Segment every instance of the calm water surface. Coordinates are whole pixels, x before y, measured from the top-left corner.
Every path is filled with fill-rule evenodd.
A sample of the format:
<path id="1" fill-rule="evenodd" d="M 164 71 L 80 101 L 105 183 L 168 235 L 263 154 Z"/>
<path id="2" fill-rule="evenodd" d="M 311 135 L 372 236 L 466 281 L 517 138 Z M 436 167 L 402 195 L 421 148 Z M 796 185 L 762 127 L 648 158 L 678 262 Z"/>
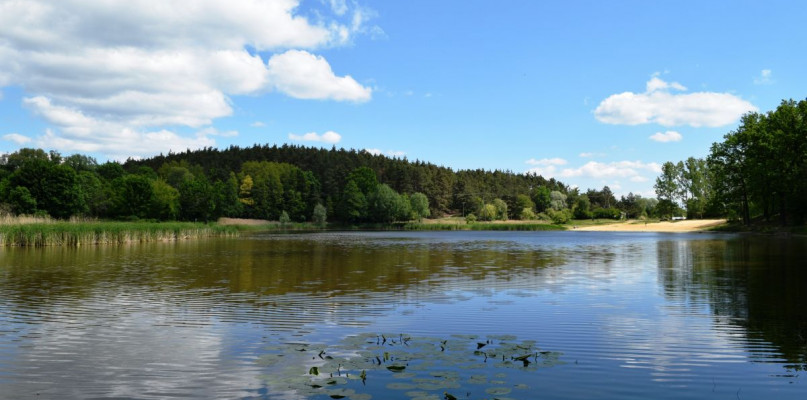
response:
<path id="1" fill-rule="evenodd" d="M 240 238 L 124 246 L 0 250 L 0 399 L 166 398 L 377 399 L 509 398 L 618 399 L 807 399 L 804 371 L 807 366 L 807 241 L 802 238 L 749 237 L 729 235 L 574 232 L 387 232 L 361 233 L 266 234 Z"/>

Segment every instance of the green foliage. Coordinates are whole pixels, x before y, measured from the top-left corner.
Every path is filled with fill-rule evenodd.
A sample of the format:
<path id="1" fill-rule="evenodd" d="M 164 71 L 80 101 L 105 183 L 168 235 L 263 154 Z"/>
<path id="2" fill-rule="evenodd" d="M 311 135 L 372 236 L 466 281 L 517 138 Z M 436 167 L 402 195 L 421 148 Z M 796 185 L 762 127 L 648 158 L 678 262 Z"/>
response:
<path id="1" fill-rule="evenodd" d="M 116 162 L 110 162 L 112 161 L 99 165 L 96 169 L 96 171 L 101 178 L 107 181 L 112 181 L 125 175 L 125 172 L 122 165 Z"/>
<path id="2" fill-rule="evenodd" d="M 259 162 L 249 161 L 244 163 L 241 169 L 242 182 L 239 188 L 239 196 L 247 214 L 255 218 L 270 219 L 277 219 L 282 210 L 286 210 L 292 219 L 296 221 L 303 221 L 307 220 L 318 201 L 319 184 L 315 177 L 290 164 L 263 161 Z"/>
<path id="3" fill-rule="evenodd" d="M 465 218 L 466 224 L 472 224 L 476 222 L 477 220 L 477 218 L 475 214 L 471 213 L 472 214 L 468 214 Z"/>
<path id="4" fill-rule="evenodd" d="M 680 213 L 679 205 L 685 206 L 688 217 L 721 216 L 740 219 L 748 226 L 753 218 L 759 216 L 768 221 L 778 216 L 781 225 L 802 224 L 807 217 L 807 205 L 803 200 L 807 194 L 807 142 L 807 100 L 797 102 L 790 100 L 782 102 L 776 110 L 762 114 L 754 112 L 744 115 L 738 128 L 724 136 L 724 141 L 712 144 L 707 160 L 690 157 L 684 162 L 666 162 L 662 168 L 662 174 L 657 178 L 655 188 L 660 201 L 656 209 L 658 214 L 665 217 Z"/>
<path id="5" fill-rule="evenodd" d="M 621 211 L 616 208 L 604 208 L 598 207 L 591 211 L 594 218 L 601 219 L 619 219 L 621 216 Z"/>
<path id="6" fill-rule="evenodd" d="M 386 184 L 381 184 L 376 187 L 376 191 L 371 194 L 368 200 L 370 214 L 375 222 L 392 222 L 406 212 L 403 208 L 404 203 L 398 194 Z"/>
<path id="7" fill-rule="evenodd" d="M 547 210 L 551 209 L 556 211 L 561 210 L 567 208 L 566 199 L 567 201 L 567 195 L 558 191 L 551 191 L 550 194 L 551 201 L 550 206 Z"/>
<path id="8" fill-rule="evenodd" d="M 285 225 L 291 222 L 291 219 L 287 212 L 284 210 L 283 212 L 282 210 L 280 217 L 279 216 L 279 221 L 281 225 Z"/>
<path id="9" fill-rule="evenodd" d="M 193 179 L 194 175 L 190 171 L 190 166 L 186 160 L 179 161 L 176 161 L 164 163 L 157 171 L 158 175 L 170 185 L 174 187 L 179 187 L 184 182 Z"/>
<path id="10" fill-rule="evenodd" d="M 150 180 L 155 180 L 159 178 L 157 174 L 151 167 L 145 166 L 138 166 L 133 173 L 133 174 L 138 175 L 145 177 Z"/>
<path id="11" fill-rule="evenodd" d="M 234 172 L 230 172 L 228 179 L 225 181 L 218 180 L 213 184 L 214 200 L 215 205 L 213 213 L 215 217 L 237 217 L 241 215 L 243 211 L 243 204 L 240 200 L 239 195 L 239 184 Z"/>
<path id="12" fill-rule="evenodd" d="M 97 169 L 98 165 L 96 160 L 92 157 L 84 155 L 78 154 L 74 154 L 64 158 L 63 164 L 70 167 L 78 173 L 85 172 L 93 172 Z"/>
<path id="13" fill-rule="evenodd" d="M 179 191 L 161 179 L 151 181 L 153 195 L 151 199 L 151 208 L 148 216 L 160 220 L 173 220 L 178 217 L 180 204 L 179 201 L 180 196 Z"/>
<path id="14" fill-rule="evenodd" d="M 339 207 L 339 214 L 342 219 L 349 222 L 358 222 L 367 218 L 368 214 L 368 203 L 366 198 L 359 188 L 355 181 L 349 180 L 346 185 L 343 192 Z"/>
<path id="15" fill-rule="evenodd" d="M 154 194 L 152 185 L 148 178 L 140 175 L 127 175 L 116 179 L 111 183 L 114 191 L 113 196 L 113 201 L 114 215 L 118 217 L 133 217 L 141 219 L 148 218 L 150 215 Z"/>
<path id="16" fill-rule="evenodd" d="M 379 184 L 376 174 L 370 167 L 359 167 L 354 170 L 348 175 L 347 180 L 355 182 L 360 191 L 366 196 L 368 196 L 376 191 Z"/>
<path id="17" fill-rule="evenodd" d="M 22 186 L 17 186 L 11 190 L 8 196 L 8 200 L 13 212 L 17 215 L 22 214 L 31 214 L 35 213 L 37 204 L 36 199 L 32 196 L 27 188 Z"/>
<path id="18" fill-rule="evenodd" d="M 43 149 L 22 148 L 15 152 L 4 156 L 3 155 L 5 165 L 10 171 L 14 171 L 21 167 L 26 161 L 38 160 L 47 162 L 51 162 L 50 156 Z"/>
<path id="19" fill-rule="evenodd" d="M 683 171 L 683 164 L 678 165 L 671 162 L 665 162 L 662 166 L 662 174 L 656 180 L 654 187 L 659 200 L 664 203 L 660 209 L 664 216 L 671 217 L 673 212 L 677 207 L 676 200 L 681 192 L 680 185 L 680 181 L 679 177 Z"/>
<path id="20" fill-rule="evenodd" d="M 93 216 L 108 217 L 112 211 L 113 207 L 113 192 L 110 183 L 102 180 L 96 172 L 84 169 L 78 175 L 78 182 L 80 187 L 80 191 L 83 201 L 86 205 L 88 214 Z"/>
<path id="21" fill-rule="evenodd" d="M 502 220 L 508 220 L 508 207 L 506 203 L 502 200 L 498 198 L 495 198 L 492 204 L 496 209 L 496 218 Z"/>
<path id="22" fill-rule="evenodd" d="M 529 218 L 525 218 L 523 214 L 525 210 L 529 209 L 532 214 L 532 218 L 534 218 L 534 210 L 535 204 L 529 196 L 525 194 L 520 194 L 516 196 L 515 209 L 518 210 L 517 217 L 520 219 L 531 219 Z"/>
<path id="23" fill-rule="evenodd" d="M 429 217 L 430 215 L 429 201 L 425 194 L 421 193 L 414 193 L 409 197 L 410 207 L 413 214 L 414 218 L 419 221 L 425 217 Z"/>
<path id="24" fill-rule="evenodd" d="M 574 208 L 573 215 L 575 219 L 590 219 L 594 217 L 594 213 L 590 211 L 591 203 L 588 195 L 582 195 L 577 198 Z"/>
<path id="25" fill-rule="evenodd" d="M 497 219 L 498 212 L 496 206 L 492 204 L 485 204 L 479 211 L 479 217 L 478 217 L 480 221 L 492 221 Z"/>
<path id="26" fill-rule="evenodd" d="M 180 214 L 184 220 L 208 222 L 212 219 L 215 208 L 215 199 L 213 194 L 212 187 L 205 177 L 198 178 L 183 182 L 179 189 Z"/>
<path id="27" fill-rule="evenodd" d="M 314 209 L 312 217 L 313 222 L 318 226 L 322 227 L 326 225 L 327 217 L 327 211 L 325 207 L 321 204 L 317 204 Z"/>
<path id="28" fill-rule="evenodd" d="M 804 139 L 807 135 L 807 100 L 796 102 L 791 100 L 782 102 L 776 110 L 765 114 L 751 113 L 744 116 L 738 129 L 726 135 L 723 142 L 714 144 L 707 160 L 708 169 L 713 173 L 715 188 L 715 201 L 723 203 L 726 210 L 740 216 L 746 225 L 750 224 L 753 214 L 761 214 L 766 221 L 778 214 L 780 225 L 802 224 L 807 214 L 807 207 L 803 200 L 807 192 L 807 143 Z"/>
<path id="29" fill-rule="evenodd" d="M 540 186 L 535 189 L 532 196 L 532 199 L 535 204 L 537 211 L 542 212 L 551 207 L 552 202 L 551 193 L 550 189 L 545 186 Z"/>
<path id="30" fill-rule="evenodd" d="M 211 220 L 221 216 L 256 218 L 277 220 L 284 209 L 292 221 L 312 220 L 315 207 L 322 204 L 332 210 L 334 219 L 352 223 L 384 223 L 388 221 L 403 221 L 463 212 L 489 217 L 490 212 L 481 212 L 488 202 L 496 208 L 494 219 L 508 217 L 508 209 L 514 218 L 540 200 L 545 208 L 552 190 L 565 194 L 569 189 L 562 183 L 533 174 L 518 174 L 499 171 L 469 170 L 456 171 L 424 162 L 390 158 L 357 151 L 286 146 L 256 146 L 242 149 L 234 146 L 223 150 L 209 148 L 181 153 L 171 153 L 144 160 L 128 160 L 124 166 L 115 162 L 97 163 L 92 157 L 76 154 L 62 158 L 60 153 L 38 149 L 23 149 L 0 158 L 0 205 L 9 210 L 47 213 L 61 219 L 76 215 L 94 217 L 124 219 L 158 219 Z M 382 183 L 389 187 L 378 192 Z M 375 208 L 371 209 L 371 197 Z"/>
<path id="31" fill-rule="evenodd" d="M 672 201 L 667 199 L 664 199 L 659 201 L 658 205 L 656 207 L 658 215 L 663 219 L 667 219 L 677 214 L 680 208 Z"/>
<path id="32" fill-rule="evenodd" d="M 522 209 L 522 210 L 519 214 L 519 218 L 522 220 L 535 220 L 537 216 L 536 215 L 532 208 L 527 207 Z"/>
<path id="33" fill-rule="evenodd" d="M 553 208 L 549 208 L 551 209 L 547 209 L 546 213 L 554 224 L 562 225 L 570 222 L 572 218 L 572 214 L 571 210 L 567 209 L 556 210 Z"/>
<path id="34" fill-rule="evenodd" d="M 72 168 L 35 157 L 25 160 L 12 174 L 9 178 L 9 187 L 25 187 L 32 198 L 36 201 L 37 209 L 41 210 L 56 218 L 67 218 L 72 215 L 81 213 L 85 211 L 86 205 L 83 201 L 76 173 Z"/>
<path id="35" fill-rule="evenodd" d="M 251 176 L 247 174 L 242 177 L 241 183 L 239 187 L 239 193 L 238 191 L 239 200 L 243 205 L 248 206 L 254 206 L 255 203 L 252 197 L 252 191 L 254 184 L 253 180 Z"/>

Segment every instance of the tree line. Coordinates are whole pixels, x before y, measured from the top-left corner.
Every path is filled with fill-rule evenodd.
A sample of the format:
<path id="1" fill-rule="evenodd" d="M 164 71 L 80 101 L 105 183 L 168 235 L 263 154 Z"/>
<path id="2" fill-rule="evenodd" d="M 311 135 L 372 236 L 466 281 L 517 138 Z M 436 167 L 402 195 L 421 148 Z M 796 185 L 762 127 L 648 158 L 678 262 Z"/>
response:
<path id="1" fill-rule="evenodd" d="M 722 142 L 714 143 L 705 159 L 690 158 L 683 162 L 665 162 L 662 168 L 662 174 L 657 178 L 655 187 L 660 203 L 661 213 L 669 216 L 681 211 L 692 217 L 723 216 L 749 224 L 754 220 L 775 221 L 782 225 L 803 225 L 807 214 L 807 204 L 803 200 L 807 194 L 807 101 L 783 100 L 775 110 L 764 113 L 753 112 L 744 115 L 738 128 L 726 134 Z"/>
<path id="2" fill-rule="evenodd" d="M 363 151 L 292 146 L 255 145 L 250 147 L 209 148 L 157 156 L 145 159 L 98 163 L 94 158 L 79 154 L 63 156 L 57 152 L 26 148 L 0 157 L 0 211 L 16 214 L 47 214 L 56 218 L 87 216 L 108 219 L 136 220 L 140 219 L 210 221 L 223 216 L 288 221 L 338 221 L 346 223 L 363 223 L 405 221 L 448 215 L 461 215 L 475 220 L 518 219 L 550 219 L 558 223 L 568 222 L 572 218 L 607 218 L 655 216 L 656 201 L 632 194 L 616 199 L 608 187 L 582 192 L 559 181 L 534 174 L 520 174 L 507 171 L 455 170 L 430 163 L 376 155 Z"/>

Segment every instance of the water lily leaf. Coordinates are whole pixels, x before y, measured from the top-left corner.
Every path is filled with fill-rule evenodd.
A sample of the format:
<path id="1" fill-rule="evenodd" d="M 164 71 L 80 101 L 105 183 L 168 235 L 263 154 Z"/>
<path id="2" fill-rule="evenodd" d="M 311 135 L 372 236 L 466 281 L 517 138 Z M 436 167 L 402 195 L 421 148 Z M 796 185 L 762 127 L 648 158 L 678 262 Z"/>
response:
<path id="1" fill-rule="evenodd" d="M 328 345 L 292 342 L 266 347 L 269 354 L 261 355 L 255 363 L 269 369 L 264 378 L 268 386 L 282 390 L 294 390 L 299 396 L 321 398 L 329 396 L 336 399 L 366 400 L 387 390 L 407 390 L 406 396 L 414 400 L 446 400 L 445 394 L 462 394 L 461 398 L 485 398 L 502 399 L 514 389 L 528 390 L 529 386 L 518 379 L 530 380 L 529 374 L 538 369 L 561 364 L 562 353 L 541 350 L 533 340 L 518 341 L 516 337 L 508 335 L 488 336 L 484 340 L 475 335 L 453 335 L 447 338 L 420 337 L 397 333 L 365 333 L 346 337 L 338 343 Z M 300 374 L 300 364 L 308 367 L 308 374 Z M 509 376 L 501 371 L 507 369 L 514 372 Z"/>
<path id="2" fill-rule="evenodd" d="M 512 389 L 511 389 L 507 387 L 492 387 L 485 390 L 486 393 L 492 395 L 505 395 L 511 393 Z"/>

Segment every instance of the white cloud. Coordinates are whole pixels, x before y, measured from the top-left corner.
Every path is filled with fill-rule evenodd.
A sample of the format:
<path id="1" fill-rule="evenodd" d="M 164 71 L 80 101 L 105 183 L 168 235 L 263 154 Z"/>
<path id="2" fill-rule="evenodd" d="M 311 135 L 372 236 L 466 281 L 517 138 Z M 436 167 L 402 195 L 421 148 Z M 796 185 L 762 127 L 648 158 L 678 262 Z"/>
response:
<path id="1" fill-rule="evenodd" d="M 646 91 L 642 93 L 625 92 L 612 95 L 602 101 L 594 111 L 595 117 L 602 123 L 632 125 L 654 123 L 664 126 L 674 126 L 687 125 L 695 127 L 707 126 L 712 127 L 724 126 L 735 122 L 745 113 L 758 110 L 754 105 L 732 94 L 712 92 L 680 93 L 671 93 L 671 91 L 685 91 L 686 87 L 676 82 L 668 83 L 654 75 L 646 85 Z"/>
<path id="2" fill-rule="evenodd" d="M 2 140 L 10 141 L 15 143 L 19 145 L 22 145 L 31 142 L 32 139 L 26 136 L 21 135 L 17 133 L 12 133 L 2 136 Z"/>
<path id="3" fill-rule="evenodd" d="M 586 152 L 584 152 L 579 154 L 579 157 L 584 158 L 603 157 L 607 155 L 604 153 Z"/>
<path id="4" fill-rule="evenodd" d="M 166 142 L 135 146 L 136 152 L 149 148 L 164 152 L 176 145 L 213 145 L 210 134 L 180 135 L 178 127 L 202 128 L 212 124 L 215 119 L 233 115 L 233 95 L 261 95 L 273 90 L 296 98 L 364 102 L 371 98 L 371 90 L 360 85 L 351 76 L 336 76 L 328 61 L 310 51 L 346 44 L 368 28 L 364 25 L 373 13 L 345 1 L 335 1 L 310 12 L 311 17 L 300 14 L 300 0 L 172 0 L 93 1 L 89 0 L 0 0 L 0 87 L 12 85 L 21 87 L 26 95 L 24 104 L 54 126 L 45 136 L 54 140 L 48 147 L 64 144 L 74 147 L 92 148 L 101 153 L 116 154 L 123 149 L 114 144 L 118 134 L 125 144 L 133 136 Z"/>
<path id="5" fill-rule="evenodd" d="M 528 160 L 527 159 L 526 163 L 531 165 L 546 166 L 559 165 L 563 165 L 567 164 L 567 160 L 560 158 L 550 158 L 552 159 L 547 158 L 538 160 L 532 158 Z"/>
<path id="6" fill-rule="evenodd" d="M 760 75 L 754 79 L 754 84 L 761 85 L 766 85 L 774 83 L 772 79 L 772 71 L 769 69 L 763 69 L 760 73 Z"/>
<path id="7" fill-rule="evenodd" d="M 655 141 L 664 143 L 669 142 L 676 142 L 682 140 L 682 135 L 675 131 L 668 131 L 664 132 L 658 132 L 654 134 L 649 137 L 650 139 Z"/>
<path id="8" fill-rule="evenodd" d="M 249 125 L 252 127 L 260 128 L 263 127 L 266 127 L 266 125 L 264 122 L 260 121 L 256 121 L 252 123 Z"/>
<path id="9" fill-rule="evenodd" d="M 565 165 L 568 163 L 567 160 L 560 158 L 548 158 L 540 159 L 531 158 L 525 162 L 530 165 L 536 166 L 530 169 L 526 172 L 547 177 L 555 176 L 557 174 L 558 166 Z"/>
<path id="10" fill-rule="evenodd" d="M 24 104 L 48 122 L 59 127 L 59 132 L 47 128 L 45 134 L 36 140 L 38 147 L 80 152 L 101 152 L 113 159 L 124 160 L 131 156 L 144 156 L 172 150 L 179 151 L 214 146 L 216 142 L 208 136 L 222 134 L 211 128 L 200 130 L 191 137 L 185 137 L 166 129 L 146 130 L 135 130 L 125 124 L 91 117 L 84 114 L 81 110 L 53 104 L 49 99 L 41 96 L 23 99 Z"/>
<path id="11" fill-rule="evenodd" d="M 234 130 L 225 131 L 221 131 L 213 127 L 208 127 L 201 130 L 196 133 L 197 137 L 200 136 L 210 136 L 229 137 L 233 137 L 238 136 L 238 132 Z"/>
<path id="12" fill-rule="evenodd" d="M 327 0 L 333 12 L 338 15 L 343 15 L 348 11 L 348 7 L 346 1 L 347 0 Z"/>
<path id="13" fill-rule="evenodd" d="M 372 88 L 363 87 L 350 76 L 339 77 L 335 75 L 327 61 L 323 58 L 301 50 L 290 50 L 282 54 L 275 55 L 268 61 L 268 74 L 276 89 L 292 97 L 302 99 L 321 99 L 344 100 L 360 102 L 371 100 Z"/>
<path id="14" fill-rule="evenodd" d="M 648 93 L 660 90 L 664 90 L 673 89 L 680 91 L 685 91 L 688 89 L 677 82 L 673 82 L 669 83 L 662 80 L 656 74 L 647 82 L 646 87 L 646 92 Z"/>
<path id="15" fill-rule="evenodd" d="M 290 133 L 288 136 L 290 140 L 297 141 L 304 141 L 321 142 L 333 144 L 340 142 L 342 137 L 338 133 L 331 131 L 327 131 L 321 135 L 314 132 L 307 133 L 302 135 L 298 135 Z"/>
<path id="16" fill-rule="evenodd" d="M 587 178 L 604 179 L 627 178 L 635 182 L 646 178 L 642 175 L 648 173 L 657 174 L 661 172 L 661 166 L 656 163 L 646 163 L 639 161 L 621 161 L 606 163 L 590 161 L 588 163 L 576 168 L 567 168 L 559 169 L 556 164 L 549 164 L 530 169 L 526 172 L 541 175 L 547 178 L 551 177 L 560 178 Z"/>
<path id="17" fill-rule="evenodd" d="M 397 158 L 402 158 L 407 154 L 403 151 L 390 150 L 386 151 L 386 152 L 376 148 L 365 148 L 364 151 L 376 156 L 384 154 L 388 156 L 388 157 Z"/>

